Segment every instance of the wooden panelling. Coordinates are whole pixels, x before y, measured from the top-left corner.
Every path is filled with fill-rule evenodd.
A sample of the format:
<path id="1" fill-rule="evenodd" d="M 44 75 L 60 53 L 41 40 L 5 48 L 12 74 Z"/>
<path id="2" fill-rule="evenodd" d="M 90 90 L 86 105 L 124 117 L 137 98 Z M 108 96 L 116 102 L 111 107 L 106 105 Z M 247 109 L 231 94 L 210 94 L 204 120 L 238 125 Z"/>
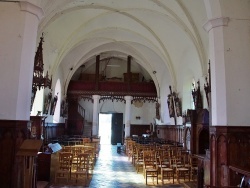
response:
<path id="1" fill-rule="evenodd" d="M 50 172 L 51 158 L 51 154 L 49 153 L 39 153 L 37 157 L 37 181 L 45 181 L 50 182 Z"/>
<path id="2" fill-rule="evenodd" d="M 146 134 L 146 131 L 149 130 L 150 130 L 150 125 L 148 124 L 149 125 L 141 124 L 131 124 L 130 130 L 130 134 L 131 136 L 134 135 L 142 136 L 142 134 Z"/>
<path id="3" fill-rule="evenodd" d="M 93 81 L 91 82 L 95 81 L 96 75 L 97 74 L 90 74 L 82 73 L 80 76 L 79 80 L 86 81 Z M 102 76 L 103 75 L 99 74 L 99 80 L 101 80 Z"/>
<path id="4" fill-rule="evenodd" d="M 157 129 L 156 127 L 157 133 L 157 137 L 174 143 L 183 144 L 185 128 L 183 125 L 176 125 L 178 126 L 170 125 L 157 125 Z"/>
<path id="5" fill-rule="evenodd" d="M 210 182 L 212 186 L 235 186 L 239 184 L 239 178 L 235 177 L 235 172 L 234 172 L 228 168 L 232 165 L 241 168 L 250 168 L 250 127 L 240 126 L 211 126 L 210 130 L 211 150 L 210 148 L 211 156 L 211 169 L 210 174 L 211 178 Z"/>
<path id="6" fill-rule="evenodd" d="M 18 170 L 22 165 L 21 166 L 20 161 L 16 155 L 16 154 L 23 141 L 28 138 L 28 131 L 27 127 L 28 121 L 8 120 L 0 120 L 0 169 L 1 169 L 0 173 L 0 177 L 1 187 L 7 188 L 18 187 L 18 185 L 22 182 L 18 182 L 20 174 L 18 174 Z"/>
<path id="7" fill-rule="evenodd" d="M 124 75 L 124 82 L 128 82 L 129 78 L 129 74 L 130 76 L 130 82 L 139 82 L 139 73 L 129 73 L 131 74 L 127 73 L 122 74 Z"/>
<path id="8" fill-rule="evenodd" d="M 43 122 L 44 116 L 30 116 L 31 124 L 31 138 L 34 139 L 41 139 L 41 137 L 44 133 L 43 132 Z"/>
<path id="9" fill-rule="evenodd" d="M 65 123 L 45 123 L 45 142 L 47 143 L 51 142 L 51 140 L 55 139 L 62 136 L 63 135 L 65 135 Z"/>

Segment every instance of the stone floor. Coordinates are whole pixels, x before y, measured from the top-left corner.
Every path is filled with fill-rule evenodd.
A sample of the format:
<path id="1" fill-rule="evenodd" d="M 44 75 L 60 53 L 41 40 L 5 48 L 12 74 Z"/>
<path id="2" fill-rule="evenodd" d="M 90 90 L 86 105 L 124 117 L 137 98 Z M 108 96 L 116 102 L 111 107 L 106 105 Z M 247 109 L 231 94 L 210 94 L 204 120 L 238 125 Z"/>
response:
<path id="1" fill-rule="evenodd" d="M 87 187 L 94 188 L 99 188 L 103 187 L 108 188 L 133 188 L 154 187 L 181 188 L 185 186 L 178 184 L 172 184 L 165 181 L 165 183 L 163 186 L 160 180 L 158 185 L 149 178 L 147 187 L 145 184 L 145 180 L 143 177 L 142 173 L 136 173 L 135 169 L 131 162 L 132 161 L 128 161 L 128 157 L 122 152 L 117 154 L 117 150 L 116 146 L 108 145 L 101 145 L 100 153 L 95 166 L 92 178 L 90 182 Z M 82 188 L 85 186 L 77 185 L 51 185 L 50 188 Z"/>

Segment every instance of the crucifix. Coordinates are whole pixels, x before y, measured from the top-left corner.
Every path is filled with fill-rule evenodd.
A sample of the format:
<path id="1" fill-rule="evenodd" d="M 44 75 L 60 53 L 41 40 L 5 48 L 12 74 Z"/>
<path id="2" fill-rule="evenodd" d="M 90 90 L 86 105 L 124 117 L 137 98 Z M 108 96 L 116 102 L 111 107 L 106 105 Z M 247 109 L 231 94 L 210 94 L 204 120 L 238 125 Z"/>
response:
<path id="1" fill-rule="evenodd" d="M 169 86 L 170 92 L 170 94 L 168 96 L 168 104 L 169 112 L 169 116 L 174 118 L 174 122 L 176 126 L 177 124 L 177 118 L 176 109 L 175 102 L 177 97 L 175 92 L 172 92 L 172 90 L 171 86 Z"/>
<path id="2" fill-rule="evenodd" d="M 210 78 L 205 77 L 206 84 L 205 82 L 204 87 L 204 88 L 206 95 L 207 102 L 209 107 L 210 107 L 210 103 L 211 97 L 210 95 L 211 91 L 211 77 L 210 73 L 211 75 L 210 70 L 210 59 L 208 65 L 209 66 L 208 71 L 208 77 Z"/>

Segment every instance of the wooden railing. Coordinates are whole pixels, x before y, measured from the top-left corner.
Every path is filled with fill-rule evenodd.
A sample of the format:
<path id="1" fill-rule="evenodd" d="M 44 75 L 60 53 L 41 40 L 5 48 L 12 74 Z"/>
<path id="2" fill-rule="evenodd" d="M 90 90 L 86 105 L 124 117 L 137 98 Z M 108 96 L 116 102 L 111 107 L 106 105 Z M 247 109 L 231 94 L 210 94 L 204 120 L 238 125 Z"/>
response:
<path id="1" fill-rule="evenodd" d="M 85 119 L 85 110 L 78 102 L 78 113 L 80 114 L 83 119 Z"/>
<path id="2" fill-rule="evenodd" d="M 250 168 L 237 166 L 233 165 L 229 166 L 229 169 L 233 171 L 236 174 L 231 176 L 238 176 L 240 187 L 249 187 L 250 185 L 249 180 L 250 182 Z M 236 179 L 236 177 L 232 177 L 235 179 Z"/>
<path id="3" fill-rule="evenodd" d="M 83 92 L 87 92 L 88 94 L 92 94 L 92 92 L 96 93 L 97 91 L 101 93 L 107 93 L 115 95 L 119 94 L 120 95 L 124 94 L 124 95 L 128 93 L 129 94 L 133 93 L 133 94 L 141 96 L 157 96 L 156 88 L 154 84 L 154 83 L 149 82 L 145 82 L 129 83 L 129 85 L 125 82 L 99 82 L 97 87 L 95 82 L 72 81 L 71 81 L 68 88 L 68 92 L 69 94 L 76 93 L 80 91 Z"/>

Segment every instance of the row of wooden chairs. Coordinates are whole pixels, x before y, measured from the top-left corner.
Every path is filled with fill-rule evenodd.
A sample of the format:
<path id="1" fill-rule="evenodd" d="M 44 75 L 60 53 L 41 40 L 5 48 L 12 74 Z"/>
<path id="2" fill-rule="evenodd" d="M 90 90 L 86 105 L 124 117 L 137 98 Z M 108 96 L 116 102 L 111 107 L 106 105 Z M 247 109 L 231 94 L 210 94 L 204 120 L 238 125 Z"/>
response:
<path id="1" fill-rule="evenodd" d="M 60 179 L 64 179 L 67 183 L 70 179 L 76 182 L 81 181 L 81 180 L 85 182 L 85 186 L 90 174 L 93 172 L 95 163 L 98 156 L 99 150 L 99 146 L 95 143 L 84 143 L 84 145 L 64 146 L 63 146 L 61 151 L 59 152 L 58 161 L 58 168 L 55 172 L 55 183 L 57 183 Z"/>
<path id="2" fill-rule="evenodd" d="M 164 185 L 164 179 L 172 179 L 173 184 L 176 176 L 178 183 L 182 177 L 185 180 L 187 177 L 190 182 L 190 178 L 194 179 L 194 176 L 197 172 L 197 159 L 193 157 L 186 152 L 180 147 L 175 147 L 171 145 L 156 145 L 158 144 L 145 145 L 136 143 L 133 141 L 127 141 L 126 146 L 126 154 L 128 155 L 128 159 L 132 161 L 136 169 L 137 173 L 142 169 L 145 178 L 147 183 L 148 178 L 152 177 L 154 182 L 155 177 L 158 184 L 158 180 L 159 174 Z"/>
<path id="3" fill-rule="evenodd" d="M 69 152 L 60 152 L 59 155 L 59 167 L 55 174 L 55 183 L 57 183 L 59 179 L 65 179 L 67 183 L 69 180 L 69 179 L 77 181 L 82 180 L 86 183 L 89 175 L 89 171 L 91 167 L 90 164 L 91 161 L 90 156 L 89 154 L 85 153 L 78 154 L 74 162 L 73 154 Z"/>

